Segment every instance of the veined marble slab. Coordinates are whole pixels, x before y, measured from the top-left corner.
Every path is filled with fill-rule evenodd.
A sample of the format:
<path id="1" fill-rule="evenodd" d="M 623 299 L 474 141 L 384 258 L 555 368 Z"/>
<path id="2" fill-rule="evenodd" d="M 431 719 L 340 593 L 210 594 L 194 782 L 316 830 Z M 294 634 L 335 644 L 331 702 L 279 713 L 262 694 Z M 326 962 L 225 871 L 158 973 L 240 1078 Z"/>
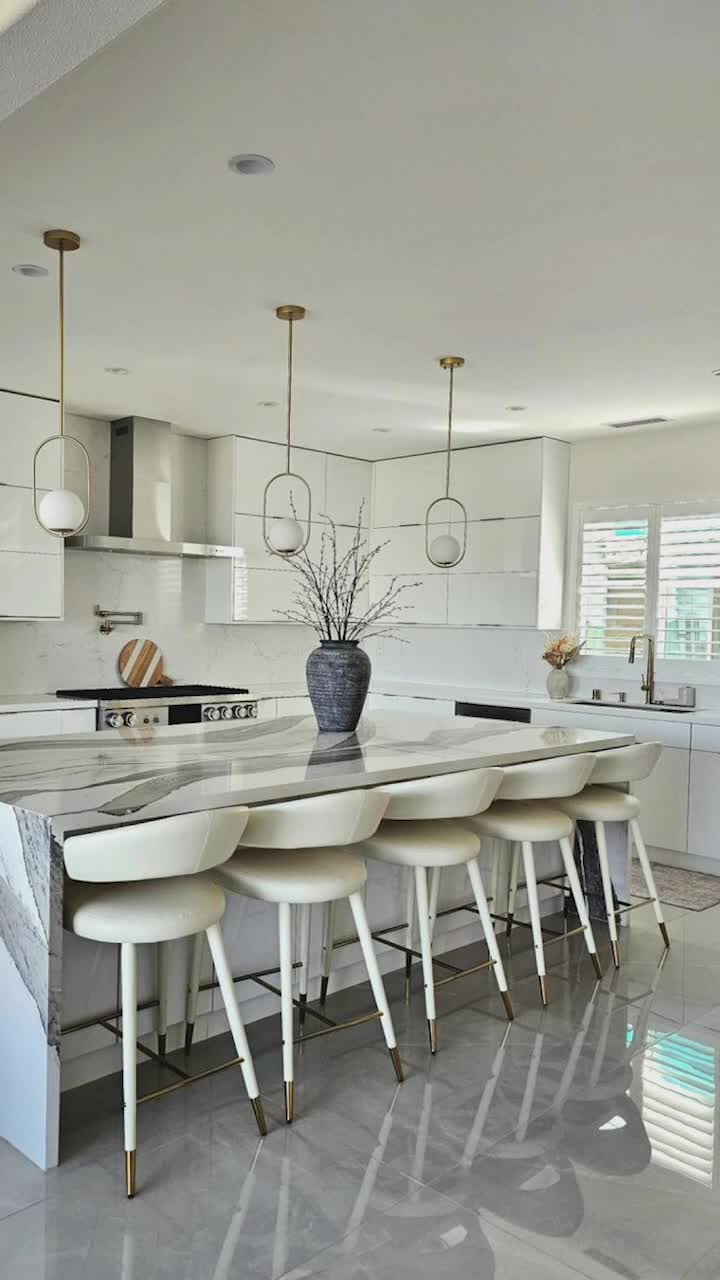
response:
<path id="1" fill-rule="evenodd" d="M 536 727 L 412 713 L 379 712 L 365 717 L 354 734 L 319 734 L 313 717 L 290 717 L 248 725 L 129 729 L 118 732 L 0 743 L 0 1023 L 3 1039 L 0 1055 L 0 1133 L 44 1169 L 58 1163 L 63 869 L 62 841 L 70 833 L 216 807 L 265 802 L 480 767 L 511 764 L 626 745 L 630 736 L 564 727 Z"/>

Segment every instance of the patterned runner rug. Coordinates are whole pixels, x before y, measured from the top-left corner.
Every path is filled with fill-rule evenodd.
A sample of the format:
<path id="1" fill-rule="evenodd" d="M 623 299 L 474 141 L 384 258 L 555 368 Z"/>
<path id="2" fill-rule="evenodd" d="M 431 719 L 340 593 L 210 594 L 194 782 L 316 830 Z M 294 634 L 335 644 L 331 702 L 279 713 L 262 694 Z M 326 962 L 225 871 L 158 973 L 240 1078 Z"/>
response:
<path id="1" fill-rule="evenodd" d="M 702 911 L 720 904 L 720 877 L 710 874 L 700 873 L 662 864 L 652 864 L 659 897 L 664 903 L 693 911 Z M 631 889 L 633 894 L 645 896 L 646 890 L 638 862 L 633 858 L 631 880 Z"/>

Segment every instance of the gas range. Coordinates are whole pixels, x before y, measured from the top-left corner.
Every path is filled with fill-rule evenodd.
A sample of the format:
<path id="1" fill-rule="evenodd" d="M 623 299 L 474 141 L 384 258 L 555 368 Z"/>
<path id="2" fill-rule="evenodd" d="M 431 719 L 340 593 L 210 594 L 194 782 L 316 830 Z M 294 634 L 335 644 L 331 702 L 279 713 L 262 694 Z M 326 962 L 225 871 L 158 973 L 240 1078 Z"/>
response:
<path id="1" fill-rule="evenodd" d="M 143 688 L 118 687 L 112 688 L 58 690 L 56 696 L 97 702 L 96 727 L 98 731 L 117 731 L 127 728 L 147 726 L 182 725 L 236 721 L 257 718 L 257 702 L 247 698 L 248 689 L 219 686 L 187 685 L 169 685 Z"/>

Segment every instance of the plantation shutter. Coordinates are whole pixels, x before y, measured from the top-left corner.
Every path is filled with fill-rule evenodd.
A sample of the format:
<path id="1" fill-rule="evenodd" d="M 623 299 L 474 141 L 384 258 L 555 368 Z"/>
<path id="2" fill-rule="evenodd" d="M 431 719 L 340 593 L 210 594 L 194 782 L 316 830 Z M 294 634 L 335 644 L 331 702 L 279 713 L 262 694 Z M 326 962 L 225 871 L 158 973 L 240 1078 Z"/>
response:
<path id="1" fill-rule="evenodd" d="M 582 525 L 577 613 L 579 636 L 585 643 L 584 653 L 600 655 L 627 654 L 631 636 L 646 630 L 647 571 L 648 549 L 648 517 L 609 513 L 606 519 L 594 512 L 588 514 Z"/>
<path id="2" fill-rule="evenodd" d="M 720 513 L 692 514 L 666 515 L 661 518 L 658 576 L 657 631 L 658 654 L 664 658 L 709 659 L 720 657 Z"/>

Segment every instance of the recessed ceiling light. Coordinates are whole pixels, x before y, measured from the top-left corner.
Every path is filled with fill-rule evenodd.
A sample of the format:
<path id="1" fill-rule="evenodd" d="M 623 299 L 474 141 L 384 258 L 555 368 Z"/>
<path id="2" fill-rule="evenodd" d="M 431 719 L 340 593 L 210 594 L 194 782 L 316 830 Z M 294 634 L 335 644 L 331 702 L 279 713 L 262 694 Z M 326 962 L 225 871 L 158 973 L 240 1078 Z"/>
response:
<path id="1" fill-rule="evenodd" d="M 29 263 L 19 263 L 12 266 L 12 272 L 28 278 L 36 278 L 45 277 L 49 274 L 48 269 L 40 265 Z"/>
<path id="2" fill-rule="evenodd" d="M 129 374 L 129 369 L 121 366 L 107 366 L 104 371 L 109 374 L 119 376 L 125 376 Z"/>
<path id="3" fill-rule="evenodd" d="M 228 165 L 229 169 L 234 173 L 245 176 L 258 176 L 271 174 L 275 168 L 275 164 L 269 157 L 258 154 L 248 153 L 242 153 L 230 158 Z"/>
<path id="4" fill-rule="evenodd" d="M 391 433 L 392 428 L 386 427 L 376 427 L 371 429 L 374 431 L 372 432 L 382 434 L 387 434 Z"/>
<path id="5" fill-rule="evenodd" d="M 278 407 L 278 402 L 271 400 L 262 400 L 256 403 L 258 407 L 269 408 L 273 408 Z"/>
<path id="6" fill-rule="evenodd" d="M 521 412 L 526 410 L 527 406 L 523 405 L 508 405 L 506 407 L 507 411 L 514 412 Z"/>

